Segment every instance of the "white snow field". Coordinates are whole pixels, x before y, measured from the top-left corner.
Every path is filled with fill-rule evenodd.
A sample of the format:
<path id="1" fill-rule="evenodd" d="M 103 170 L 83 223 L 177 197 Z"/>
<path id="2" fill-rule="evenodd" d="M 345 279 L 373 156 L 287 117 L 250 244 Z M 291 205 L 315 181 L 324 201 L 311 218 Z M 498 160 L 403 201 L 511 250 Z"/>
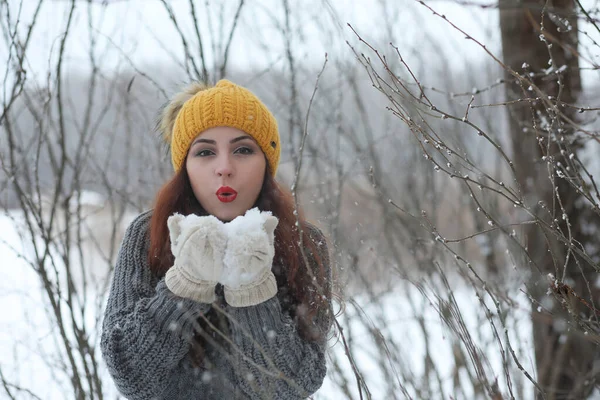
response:
<path id="1" fill-rule="evenodd" d="M 345 313 L 338 318 L 355 363 L 373 399 L 410 398 L 475 399 L 466 367 L 459 368 L 455 374 L 455 358 L 453 353 L 458 351 L 459 341 L 440 317 L 436 309 L 439 305 L 436 293 L 447 299 L 446 291 L 426 287 L 419 291 L 413 284 L 405 283 L 390 292 L 373 299 L 363 294 L 347 300 Z M 60 370 L 65 361 L 56 324 L 48 320 L 48 302 L 43 294 L 40 280 L 20 254 L 30 254 L 32 246 L 21 240 L 17 226 L 22 214 L 16 211 L 0 216 L 0 257 L 3 267 L 0 272 L 0 366 L 7 381 L 45 400 L 70 398 L 72 391 L 68 377 Z M 504 330 L 496 315 L 492 317 L 502 344 L 501 351 L 474 290 L 461 283 L 451 284 L 456 303 L 464 320 L 463 333 L 478 351 L 489 359 L 489 364 L 482 362 L 482 370 L 491 384 L 497 378 L 500 389 L 506 394 L 507 388 L 502 359 L 502 350 L 508 362 L 513 390 L 518 386 L 525 387 L 520 396 L 516 391 L 515 398 L 531 398 L 531 386 L 517 369 L 507 350 Z M 330 341 L 328 375 L 321 389 L 314 397 L 320 399 L 360 398 L 355 376 L 341 339 L 335 337 Z M 524 369 L 534 376 L 530 334 L 529 305 L 516 286 L 511 298 L 520 300 L 511 309 L 503 308 L 508 314 L 506 321 L 510 341 Z M 86 326 L 97 344 L 96 322 L 104 306 L 96 304 L 96 290 L 89 286 L 86 296 L 85 314 Z M 103 367 L 104 390 L 107 398 L 117 398 L 117 392 Z M 425 354 L 428 350 L 433 368 L 426 372 Z M 23 391 L 16 395 L 17 399 L 36 398 Z M 120 229 L 124 229 L 134 214 L 128 216 Z M 471 362 L 468 358 L 465 362 L 473 373 Z M 452 314 L 453 307 L 446 307 L 446 312 Z M 455 391 L 454 387 L 463 387 L 463 392 Z M 378 337 L 385 338 L 385 347 L 382 342 Z M 99 345 L 96 356 L 100 358 Z M 369 397 L 363 392 L 363 398 Z M 95 271 L 100 276 L 102 271 Z"/>

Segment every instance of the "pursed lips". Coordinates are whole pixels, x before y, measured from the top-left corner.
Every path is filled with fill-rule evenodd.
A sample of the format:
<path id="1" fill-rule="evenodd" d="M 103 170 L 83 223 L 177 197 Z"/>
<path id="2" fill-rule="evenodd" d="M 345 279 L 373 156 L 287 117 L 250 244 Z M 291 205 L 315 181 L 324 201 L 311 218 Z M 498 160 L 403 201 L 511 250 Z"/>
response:
<path id="1" fill-rule="evenodd" d="M 216 194 L 218 198 L 220 201 L 225 203 L 232 202 L 237 196 L 237 192 L 232 188 L 227 186 L 223 186 L 217 190 Z"/>

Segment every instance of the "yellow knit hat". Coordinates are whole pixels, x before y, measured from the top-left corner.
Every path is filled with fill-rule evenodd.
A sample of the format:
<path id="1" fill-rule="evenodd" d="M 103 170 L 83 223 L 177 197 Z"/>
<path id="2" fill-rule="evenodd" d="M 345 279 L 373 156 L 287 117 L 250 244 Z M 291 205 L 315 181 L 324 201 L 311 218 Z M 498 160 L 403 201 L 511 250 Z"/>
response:
<path id="1" fill-rule="evenodd" d="M 235 84 L 228 80 L 221 80 L 213 87 L 208 87 L 200 83 L 193 83 L 182 92 L 174 96 L 163 112 L 160 125 L 165 141 L 170 142 L 172 163 L 175 171 L 180 169 L 192 142 L 201 132 L 214 127 L 224 126 L 237 128 L 252 136 L 265 154 L 272 175 L 275 176 L 278 167 L 280 156 L 280 139 L 276 120 L 273 115 L 259 98 L 247 89 Z"/>

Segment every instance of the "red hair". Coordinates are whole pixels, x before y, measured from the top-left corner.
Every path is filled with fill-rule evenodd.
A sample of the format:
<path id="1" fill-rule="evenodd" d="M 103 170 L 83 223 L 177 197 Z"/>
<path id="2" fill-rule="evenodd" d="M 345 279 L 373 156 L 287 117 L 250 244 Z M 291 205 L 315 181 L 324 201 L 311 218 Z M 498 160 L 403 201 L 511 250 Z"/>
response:
<path id="1" fill-rule="evenodd" d="M 331 299 L 330 284 L 317 246 L 325 238 L 309 234 L 315 230 L 306 222 L 300 208 L 296 206 L 291 192 L 279 185 L 267 167 L 260 194 L 255 204 L 261 211 L 271 211 L 279 220 L 275 235 L 275 253 L 273 270 L 277 283 L 279 296 L 283 311 L 288 313 L 296 322 L 299 334 L 303 339 L 312 341 L 325 340 L 326 332 L 320 332 L 313 327 L 313 318 L 320 312 L 326 312 Z M 167 220 L 169 216 L 176 212 L 184 214 L 208 215 L 193 193 L 186 168 L 182 168 L 158 191 L 151 220 L 150 231 L 149 266 L 157 275 L 162 276 L 173 265 L 174 257 L 171 250 Z M 221 332 L 227 332 L 220 317 L 206 314 L 205 319 L 219 327 Z M 197 333 L 196 341 L 198 345 L 195 352 L 202 359 L 204 341 Z M 311 265 L 307 268 L 300 246 L 300 231 L 296 222 L 298 218 L 302 233 L 302 249 Z M 206 322 L 198 321 L 202 327 L 206 329 Z"/>

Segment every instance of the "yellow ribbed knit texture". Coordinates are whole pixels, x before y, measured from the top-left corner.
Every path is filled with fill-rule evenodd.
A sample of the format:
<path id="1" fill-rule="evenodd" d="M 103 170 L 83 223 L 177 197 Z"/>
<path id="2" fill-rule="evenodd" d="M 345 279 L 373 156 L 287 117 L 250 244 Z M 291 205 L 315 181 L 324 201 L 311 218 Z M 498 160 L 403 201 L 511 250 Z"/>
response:
<path id="1" fill-rule="evenodd" d="M 192 142 L 201 132 L 214 127 L 225 126 L 240 129 L 254 138 L 266 156 L 272 175 L 275 176 L 280 158 L 280 139 L 276 119 L 264 104 L 250 91 L 227 80 L 221 80 L 213 87 L 199 92 L 186 102 L 178 114 L 174 125 L 171 146 L 171 154 L 172 162 L 175 172 L 180 169 Z"/>

